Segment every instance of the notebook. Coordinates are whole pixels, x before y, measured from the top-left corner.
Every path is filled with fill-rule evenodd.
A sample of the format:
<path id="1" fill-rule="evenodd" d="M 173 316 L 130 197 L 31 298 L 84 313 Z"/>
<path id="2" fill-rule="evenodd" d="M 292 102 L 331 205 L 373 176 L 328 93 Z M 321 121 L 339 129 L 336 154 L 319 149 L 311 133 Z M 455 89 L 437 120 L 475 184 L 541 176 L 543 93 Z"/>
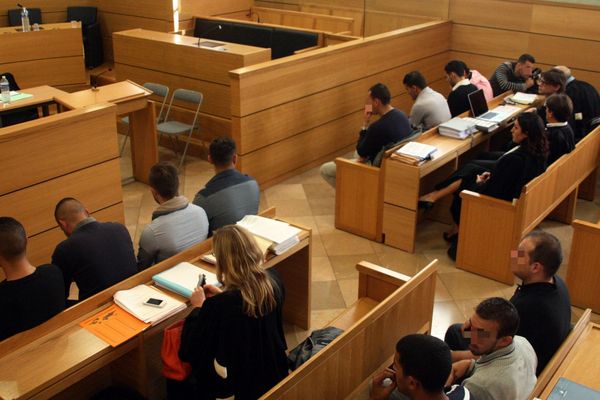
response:
<path id="1" fill-rule="evenodd" d="M 468 137 L 476 131 L 475 124 L 468 121 L 459 117 L 455 117 L 450 120 L 443 123 L 438 126 L 438 130 L 441 135 L 459 139 L 464 139 Z"/>
<path id="2" fill-rule="evenodd" d="M 248 215 L 236 223 L 241 226 L 260 239 L 257 241 L 262 249 L 265 245 L 265 240 L 272 243 L 267 247 L 277 255 L 284 253 L 299 242 L 299 234 L 301 230 L 284 222 L 272 219 L 254 215 Z"/>
<path id="3" fill-rule="evenodd" d="M 434 146 L 412 141 L 399 148 L 401 149 L 396 150 L 397 154 L 413 158 L 419 161 L 430 159 L 433 153 L 437 151 L 437 148 Z"/>
<path id="4" fill-rule="evenodd" d="M 158 286 L 165 288 L 188 298 L 190 298 L 194 290 L 197 286 L 199 282 L 201 274 L 206 275 L 206 284 L 219 285 L 216 275 L 188 262 L 182 262 L 167 270 L 153 276 L 152 279 Z"/>
<path id="5" fill-rule="evenodd" d="M 534 103 L 537 98 L 537 94 L 532 94 L 520 92 L 517 92 L 517 93 L 513 95 L 509 98 L 512 102 L 520 104 L 529 105 Z"/>
<path id="6" fill-rule="evenodd" d="M 564 378 L 560 378 L 557 382 L 547 399 L 550 400 L 600 400 L 600 392 L 588 387 Z"/>
<path id="7" fill-rule="evenodd" d="M 155 325 L 175 314 L 187 308 L 186 304 L 153 287 L 145 285 L 139 285 L 131 289 L 119 291 L 115 293 L 113 297 L 116 304 L 143 322 Z M 164 301 L 165 305 L 159 308 L 146 305 L 143 303 L 150 298 L 159 299 Z"/>
<path id="8" fill-rule="evenodd" d="M 468 97 L 472 115 L 476 119 L 492 122 L 499 123 L 511 117 L 515 112 L 521 110 L 515 107 L 499 106 L 490 111 L 487 104 L 483 90 L 480 89 L 469 94 Z"/>

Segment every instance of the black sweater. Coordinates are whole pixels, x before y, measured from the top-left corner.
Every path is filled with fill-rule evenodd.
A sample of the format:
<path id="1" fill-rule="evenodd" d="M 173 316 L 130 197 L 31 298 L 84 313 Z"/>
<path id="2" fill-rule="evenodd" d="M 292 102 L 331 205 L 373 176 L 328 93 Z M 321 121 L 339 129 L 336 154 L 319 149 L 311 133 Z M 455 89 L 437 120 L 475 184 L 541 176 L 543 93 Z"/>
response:
<path id="1" fill-rule="evenodd" d="M 474 91 L 478 90 L 476 86 L 471 84 L 460 86 L 451 92 L 448 96 L 447 102 L 450 109 L 451 115 L 453 117 L 457 116 L 465 112 L 470 110 L 470 104 L 468 99 L 468 95 Z"/>
<path id="2" fill-rule="evenodd" d="M 573 131 L 570 125 L 568 124 L 564 126 L 559 126 L 547 127 L 547 135 L 549 143 L 549 148 L 548 165 L 550 165 L 560 158 L 563 155 L 571 152 L 575 147 L 575 140 Z"/>
<path id="3" fill-rule="evenodd" d="M 44 322 L 63 310 L 65 306 L 64 287 L 61 271 L 55 265 L 43 265 L 36 268 L 35 272 L 23 278 L 12 281 L 4 281 L 0 282 L 0 326 L 0 341 L 22 331 L 30 329 Z"/>
<path id="4" fill-rule="evenodd" d="M 411 131 L 410 122 L 403 112 L 394 108 L 382 116 L 375 122 L 371 124 L 367 130 L 361 130 L 356 149 L 359 156 L 367 158 L 369 161 L 373 161 L 382 148 L 388 144 L 395 143 L 410 135 Z"/>
<path id="5" fill-rule="evenodd" d="M 569 294 L 565 284 L 560 277 L 554 275 L 554 283 L 534 283 L 518 287 L 510 300 L 518 311 L 520 319 L 520 323 L 517 335 L 523 336 L 530 342 L 536 353 L 538 360 L 536 375 L 539 375 L 571 330 L 571 310 Z"/>
<path id="6" fill-rule="evenodd" d="M 240 290 L 226 291 L 206 300 L 201 308 L 194 309 L 186 319 L 183 330 L 179 355 L 181 360 L 188 362 L 192 365 L 192 373 L 198 382 L 197 397 L 203 399 L 225 398 L 234 395 L 237 400 L 256 399 L 275 385 L 288 374 L 285 337 L 283 332 L 282 311 L 284 296 L 284 289 L 277 272 L 270 268 L 268 272 L 274 283 L 277 300 L 277 308 L 267 315 L 259 318 L 251 318 L 243 312 L 243 302 Z M 215 373 L 214 360 L 227 369 L 227 379 L 223 379 Z"/>

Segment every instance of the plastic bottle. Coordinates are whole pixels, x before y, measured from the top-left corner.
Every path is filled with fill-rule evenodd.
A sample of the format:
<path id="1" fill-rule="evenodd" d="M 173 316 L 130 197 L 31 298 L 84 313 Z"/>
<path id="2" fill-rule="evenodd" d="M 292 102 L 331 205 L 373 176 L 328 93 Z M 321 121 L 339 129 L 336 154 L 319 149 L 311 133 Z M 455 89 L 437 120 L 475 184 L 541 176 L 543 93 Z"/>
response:
<path id="1" fill-rule="evenodd" d="M 10 88 L 9 83 L 5 76 L 3 75 L 0 81 L 0 99 L 4 104 L 10 103 Z"/>
<path id="2" fill-rule="evenodd" d="M 29 32 L 30 30 L 30 24 L 28 14 L 28 10 L 24 7 L 22 7 L 21 12 L 22 31 L 25 32 Z"/>

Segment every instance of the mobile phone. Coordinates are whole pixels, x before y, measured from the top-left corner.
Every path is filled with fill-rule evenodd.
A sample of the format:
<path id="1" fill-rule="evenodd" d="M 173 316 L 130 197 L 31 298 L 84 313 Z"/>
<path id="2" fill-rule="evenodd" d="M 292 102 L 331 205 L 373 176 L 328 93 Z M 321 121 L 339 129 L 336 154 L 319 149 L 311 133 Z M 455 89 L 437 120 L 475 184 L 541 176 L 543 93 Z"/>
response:
<path id="1" fill-rule="evenodd" d="M 153 298 L 149 298 L 142 304 L 154 307 L 161 308 L 166 304 L 166 301 L 161 299 Z"/>
<path id="2" fill-rule="evenodd" d="M 205 286 L 206 284 L 206 275 L 202 273 L 199 276 L 199 280 L 197 286 L 197 288 L 200 288 Z"/>

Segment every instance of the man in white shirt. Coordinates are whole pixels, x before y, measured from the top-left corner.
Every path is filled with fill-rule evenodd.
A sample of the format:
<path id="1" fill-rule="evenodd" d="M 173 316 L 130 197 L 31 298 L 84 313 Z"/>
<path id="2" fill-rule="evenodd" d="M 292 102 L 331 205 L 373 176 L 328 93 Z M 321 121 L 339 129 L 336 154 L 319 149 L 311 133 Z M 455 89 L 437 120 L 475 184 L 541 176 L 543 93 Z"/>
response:
<path id="1" fill-rule="evenodd" d="M 138 257 L 138 268 L 143 269 L 172 256 L 195 244 L 199 243 L 207 238 L 209 223 L 206 213 L 202 208 L 191 203 L 183 196 L 178 194 L 179 184 L 177 169 L 171 162 L 160 162 L 152 167 L 149 176 L 150 189 L 154 199 L 159 205 L 152 214 L 152 222 L 145 227 L 140 238 Z"/>
<path id="2" fill-rule="evenodd" d="M 412 71 L 404 76 L 403 83 L 407 92 L 414 101 L 413 107 L 410 112 L 409 120 L 414 128 L 425 131 L 451 119 L 450 111 L 447 102 L 443 95 L 428 87 L 425 77 L 418 71 Z"/>

